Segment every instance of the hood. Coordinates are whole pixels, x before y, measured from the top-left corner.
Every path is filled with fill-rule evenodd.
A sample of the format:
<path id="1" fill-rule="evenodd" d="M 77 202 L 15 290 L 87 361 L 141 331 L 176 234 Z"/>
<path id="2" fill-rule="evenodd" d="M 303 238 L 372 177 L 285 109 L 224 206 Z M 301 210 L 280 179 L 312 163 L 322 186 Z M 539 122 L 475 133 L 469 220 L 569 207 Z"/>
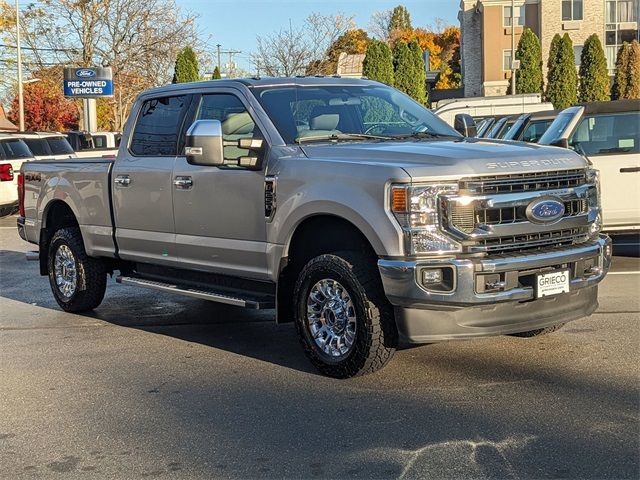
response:
<path id="1" fill-rule="evenodd" d="M 518 142 L 477 139 L 466 139 L 461 141 L 448 140 L 444 141 L 430 140 L 408 141 L 354 142 L 315 145 L 305 145 L 301 147 L 307 157 L 317 160 L 402 168 L 415 180 L 432 180 L 436 178 L 459 178 L 463 176 L 494 175 L 580 168 L 587 166 L 587 161 L 575 152 L 565 149 Z"/>

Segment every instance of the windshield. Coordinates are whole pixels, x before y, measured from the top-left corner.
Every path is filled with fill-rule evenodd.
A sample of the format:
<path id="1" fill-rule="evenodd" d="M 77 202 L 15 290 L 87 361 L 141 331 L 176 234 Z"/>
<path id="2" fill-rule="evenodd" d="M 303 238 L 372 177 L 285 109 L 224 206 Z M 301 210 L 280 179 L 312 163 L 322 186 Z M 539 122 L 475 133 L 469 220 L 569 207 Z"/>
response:
<path id="1" fill-rule="evenodd" d="M 47 137 L 46 140 L 49 145 L 51 152 L 55 155 L 62 155 L 73 154 L 74 150 L 66 139 L 62 136 L 58 137 Z"/>
<path id="2" fill-rule="evenodd" d="M 422 137 L 443 136 L 462 137 L 457 132 L 425 108 L 397 90 L 382 85 L 360 86 L 300 86 L 260 87 L 252 89 L 254 94 L 271 119 L 284 140 L 288 144 L 317 140 L 353 140 L 372 138 L 382 140 L 410 136 Z"/>
<path id="3" fill-rule="evenodd" d="M 561 138 L 567 127 L 575 115 L 575 111 L 566 111 L 561 113 L 557 117 L 538 141 L 538 144 L 549 145 Z"/>

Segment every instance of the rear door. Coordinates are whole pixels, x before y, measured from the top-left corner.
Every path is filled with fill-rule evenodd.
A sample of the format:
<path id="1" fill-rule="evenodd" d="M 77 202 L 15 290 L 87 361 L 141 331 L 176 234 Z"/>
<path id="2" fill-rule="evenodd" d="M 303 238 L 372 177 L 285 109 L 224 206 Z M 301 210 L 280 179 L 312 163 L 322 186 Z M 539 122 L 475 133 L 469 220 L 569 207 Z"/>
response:
<path id="1" fill-rule="evenodd" d="M 266 224 L 264 210 L 264 170 L 252 170 L 232 165 L 220 167 L 190 165 L 182 154 L 176 160 L 173 175 L 174 183 L 174 210 L 177 251 L 181 267 L 258 279 L 268 279 L 266 253 Z M 245 100 L 233 89 L 219 89 L 215 93 L 199 95 L 194 101 L 193 119 L 219 119 L 222 124 L 223 139 L 228 142 L 235 142 L 241 138 L 264 138 Z M 249 155 L 249 151 L 233 146 L 224 146 L 224 158 L 233 159 Z M 186 186 L 179 183 L 185 181 L 190 183 Z"/>
<path id="2" fill-rule="evenodd" d="M 149 98 L 143 100 L 136 121 L 129 134 L 129 144 L 120 150 L 112 174 L 112 193 L 115 215 L 116 235 L 120 256 L 124 259 L 166 265 L 175 265 L 176 259 L 173 207 L 173 193 L 172 174 L 177 153 L 179 133 L 182 129 L 185 116 L 191 99 L 189 94 Z"/>
<path id="3" fill-rule="evenodd" d="M 605 229 L 610 230 L 623 229 L 640 224 L 640 131 L 638 127 L 638 114 L 634 112 L 621 112 L 587 116 L 582 119 L 569 140 L 570 146 L 587 156 L 594 165 L 601 173 L 601 179 L 603 218 Z"/>

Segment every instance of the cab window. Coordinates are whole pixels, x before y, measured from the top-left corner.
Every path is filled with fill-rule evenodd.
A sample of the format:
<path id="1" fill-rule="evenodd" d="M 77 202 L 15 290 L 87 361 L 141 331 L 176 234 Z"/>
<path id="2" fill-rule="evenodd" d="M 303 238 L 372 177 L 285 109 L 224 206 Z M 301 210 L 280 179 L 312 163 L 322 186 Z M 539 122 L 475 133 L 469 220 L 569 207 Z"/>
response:
<path id="1" fill-rule="evenodd" d="M 569 141 L 569 146 L 588 155 L 601 155 L 621 153 L 640 153 L 640 132 L 637 127 L 637 113 L 633 112 L 604 114 L 586 117 L 580 122 Z"/>
<path id="2" fill-rule="evenodd" d="M 195 118 L 197 120 L 218 120 L 221 122 L 223 138 L 224 141 L 235 142 L 243 138 L 263 138 L 259 130 L 251 116 L 244 105 L 237 96 L 229 94 L 210 94 L 206 95 L 202 95 Z M 224 146 L 224 158 L 234 160 L 249 155 L 249 151 L 235 146 Z"/>
<path id="3" fill-rule="evenodd" d="M 178 138 L 184 116 L 188 107 L 188 95 L 170 97 L 156 98 L 145 101 L 141 108 L 129 147 L 132 154 L 138 156 L 177 156 Z"/>

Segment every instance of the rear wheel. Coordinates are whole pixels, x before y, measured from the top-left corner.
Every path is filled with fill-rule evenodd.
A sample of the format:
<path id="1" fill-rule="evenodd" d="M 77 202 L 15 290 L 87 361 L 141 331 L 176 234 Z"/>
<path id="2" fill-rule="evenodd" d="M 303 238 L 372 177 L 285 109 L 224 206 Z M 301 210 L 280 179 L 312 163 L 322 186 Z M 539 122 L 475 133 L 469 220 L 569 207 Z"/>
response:
<path id="1" fill-rule="evenodd" d="M 509 336 L 524 338 L 529 338 L 549 334 L 554 332 L 558 330 L 564 326 L 564 322 L 560 324 L 555 325 L 548 327 L 529 331 L 510 334 Z"/>
<path id="2" fill-rule="evenodd" d="M 393 356 L 397 343 L 397 334 L 392 307 L 385 296 L 375 264 L 367 256 L 352 252 L 339 252 L 334 254 L 321 255 L 311 260 L 300 272 L 294 291 L 296 329 L 305 352 L 313 364 L 325 375 L 337 378 L 346 378 L 373 372 L 383 367 Z"/>
<path id="3" fill-rule="evenodd" d="M 57 302 L 63 310 L 70 312 L 80 312 L 94 309 L 102 302 L 106 288 L 106 270 L 102 261 L 88 256 L 85 251 L 80 231 L 76 226 L 58 230 L 54 235 L 50 243 L 48 253 L 48 275 L 52 291 Z"/>

